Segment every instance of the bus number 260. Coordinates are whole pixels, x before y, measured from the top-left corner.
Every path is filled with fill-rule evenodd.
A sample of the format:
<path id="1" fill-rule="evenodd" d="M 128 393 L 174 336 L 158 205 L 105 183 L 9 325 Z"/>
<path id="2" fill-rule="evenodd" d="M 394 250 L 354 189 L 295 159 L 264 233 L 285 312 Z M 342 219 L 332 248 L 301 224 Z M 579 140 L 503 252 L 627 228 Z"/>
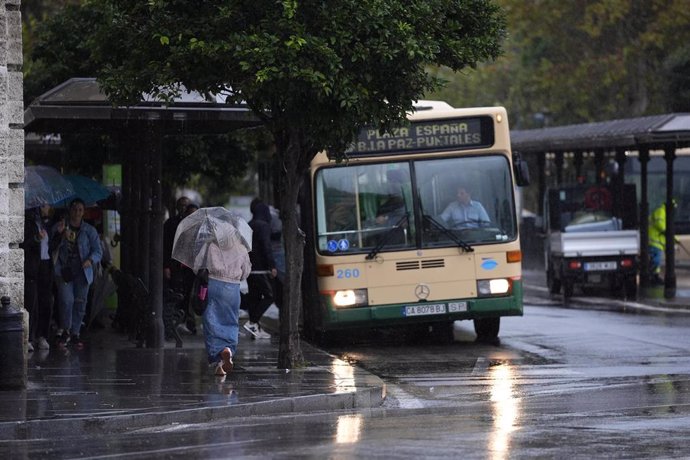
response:
<path id="1" fill-rule="evenodd" d="M 349 278 L 358 278 L 360 275 L 360 270 L 355 268 L 356 269 L 337 269 L 336 274 L 338 279 Z"/>

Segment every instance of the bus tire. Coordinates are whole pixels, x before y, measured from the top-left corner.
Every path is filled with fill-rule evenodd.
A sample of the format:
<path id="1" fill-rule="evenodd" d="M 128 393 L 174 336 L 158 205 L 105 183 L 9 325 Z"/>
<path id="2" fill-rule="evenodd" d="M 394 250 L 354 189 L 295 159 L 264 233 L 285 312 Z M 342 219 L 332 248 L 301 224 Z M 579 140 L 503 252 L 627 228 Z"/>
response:
<path id="1" fill-rule="evenodd" d="M 479 318 L 474 320 L 474 327 L 477 337 L 475 342 L 497 344 L 499 340 L 498 336 L 500 328 L 500 316 L 495 318 Z"/>

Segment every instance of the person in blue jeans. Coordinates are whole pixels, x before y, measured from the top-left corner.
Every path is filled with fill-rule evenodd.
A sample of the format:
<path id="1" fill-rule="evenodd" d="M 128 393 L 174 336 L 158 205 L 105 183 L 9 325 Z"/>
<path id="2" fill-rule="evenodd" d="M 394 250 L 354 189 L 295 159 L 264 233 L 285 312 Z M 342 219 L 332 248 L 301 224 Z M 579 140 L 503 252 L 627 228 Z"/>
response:
<path id="1" fill-rule="evenodd" d="M 237 351 L 239 328 L 240 283 L 248 277 L 251 270 L 251 265 L 247 249 L 241 244 L 235 244 L 227 248 L 222 248 L 215 242 L 211 242 L 207 247 L 206 257 L 208 270 L 208 278 L 207 305 L 202 317 L 205 345 L 209 364 L 214 370 L 215 375 L 222 377 L 233 370 L 233 357 Z"/>
<path id="2" fill-rule="evenodd" d="M 85 314 L 87 297 L 90 286 L 94 279 L 94 266 L 100 262 L 102 257 L 102 248 L 98 233 L 94 227 L 83 220 L 85 205 L 81 199 L 77 198 L 70 202 L 68 219 L 57 222 L 52 229 L 51 247 L 57 247 L 58 254 L 55 266 L 55 272 L 58 295 L 59 328 L 57 332 L 58 338 L 58 346 L 64 348 L 70 343 L 74 348 L 79 349 L 83 348 L 83 343 L 79 337 L 81 327 Z"/>

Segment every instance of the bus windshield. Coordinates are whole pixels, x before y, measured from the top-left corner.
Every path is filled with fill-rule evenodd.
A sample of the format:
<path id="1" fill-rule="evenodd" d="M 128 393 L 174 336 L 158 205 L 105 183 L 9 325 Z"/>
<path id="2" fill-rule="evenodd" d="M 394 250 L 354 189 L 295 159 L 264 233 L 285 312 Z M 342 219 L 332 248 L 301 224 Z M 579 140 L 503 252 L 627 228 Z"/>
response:
<path id="1" fill-rule="evenodd" d="M 504 155 L 436 158 L 390 163 L 371 163 L 319 169 L 315 177 L 315 195 L 318 248 L 320 252 L 334 255 L 423 248 L 458 246 L 469 249 L 471 245 L 511 241 L 517 237 L 517 231 L 509 162 Z"/>

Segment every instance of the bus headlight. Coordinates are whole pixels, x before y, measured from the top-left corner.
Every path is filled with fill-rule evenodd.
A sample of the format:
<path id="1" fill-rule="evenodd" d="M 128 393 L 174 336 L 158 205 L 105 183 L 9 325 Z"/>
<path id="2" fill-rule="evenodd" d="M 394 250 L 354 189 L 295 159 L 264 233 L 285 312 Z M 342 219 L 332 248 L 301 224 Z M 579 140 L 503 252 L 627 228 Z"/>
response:
<path id="1" fill-rule="evenodd" d="M 503 295 L 509 293 L 511 289 L 511 283 L 508 279 L 500 278 L 501 279 L 481 280 L 477 280 L 477 291 L 479 296 L 486 296 Z"/>
<path id="2" fill-rule="evenodd" d="M 334 306 L 339 307 L 345 307 L 362 306 L 368 304 L 368 294 L 366 289 L 356 289 L 354 290 L 343 290 L 335 291 L 332 296 Z"/>

